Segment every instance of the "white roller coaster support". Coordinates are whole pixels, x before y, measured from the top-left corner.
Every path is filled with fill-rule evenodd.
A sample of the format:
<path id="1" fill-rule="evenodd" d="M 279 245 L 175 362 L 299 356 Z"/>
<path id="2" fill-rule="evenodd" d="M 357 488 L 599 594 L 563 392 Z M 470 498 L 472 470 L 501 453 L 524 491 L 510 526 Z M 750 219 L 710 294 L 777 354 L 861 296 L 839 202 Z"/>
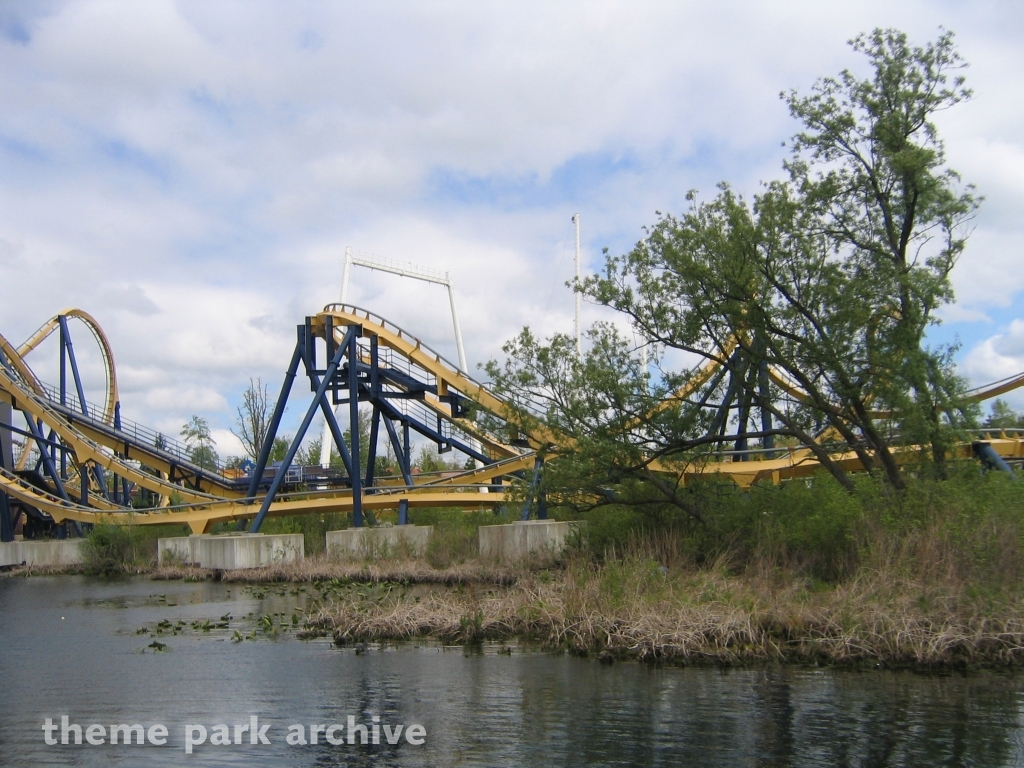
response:
<path id="1" fill-rule="evenodd" d="M 351 246 L 347 246 L 345 252 L 345 259 L 344 263 L 340 296 L 342 304 L 346 302 L 350 275 L 350 269 L 352 262 L 352 250 Z"/>
<path id="2" fill-rule="evenodd" d="M 371 260 L 353 256 L 352 247 L 347 246 L 345 252 L 340 301 L 346 303 L 351 267 L 354 265 L 441 285 L 447 288 L 451 310 L 457 350 L 459 368 L 464 374 L 469 374 L 460 325 L 457 312 L 453 284 L 449 272 L 442 273 L 406 263 Z M 329 468 L 333 441 L 325 419 L 322 435 L 320 463 L 322 468 Z M 471 443 L 475 449 L 480 450 L 475 438 Z"/>

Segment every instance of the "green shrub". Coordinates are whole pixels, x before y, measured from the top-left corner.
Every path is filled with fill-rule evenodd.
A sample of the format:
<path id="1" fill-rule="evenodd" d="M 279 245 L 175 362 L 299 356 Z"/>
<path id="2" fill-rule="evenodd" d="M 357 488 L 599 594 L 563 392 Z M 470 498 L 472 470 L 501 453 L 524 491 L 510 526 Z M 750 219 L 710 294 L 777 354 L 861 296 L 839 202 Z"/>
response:
<path id="1" fill-rule="evenodd" d="M 424 554 L 427 561 L 433 568 L 443 568 L 462 563 L 477 557 L 479 552 L 479 535 L 478 530 L 481 525 L 503 524 L 509 522 L 507 515 L 497 515 L 487 511 L 466 511 L 456 508 L 410 509 L 410 522 L 417 525 L 433 525 L 434 529 Z"/>
<path id="2" fill-rule="evenodd" d="M 1006 589 L 1024 581 L 1024 484 L 1001 472 L 982 472 L 977 463 L 966 461 L 949 465 L 948 479 L 938 481 L 929 473 L 906 470 L 907 489 L 899 494 L 881 480 L 866 474 L 855 475 L 856 492 L 849 493 L 824 471 L 810 478 L 789 480 L 776 487 L 764 482 L 744 491 L 733 483 L 711 478 L 691 484 L 685 498 L 701 515 L 701 522 L 680 509 L 665 505 L 661 508 L 607 505 L 577 515 L 588 522 L 586 537 L 591 556 L 608 561 L 625 558 L 646 558 L 669 567 L 703 567 L 724 565 L 737 572 L 751 567 L 788 571 L 832 584 L 853 574 L 861 567 L 901 571 L 909 577 L 924 579 L 957 578 L 987 589 Z"/>
<path id="3" fill-rule="evenodd" d="M 137 571 L 151 565 L 153 557 L 153 539 L 141 530 L 141 526 L 131 525 L 101 524 L 95 524 L 84 540 L 84 564 L 89 573 L 100 575 L 110 575 Z"/>
<path id="4" fill-rule="evenodd" d="M 760 528 L 756 533 L 755 549 L 760 557 L 767 557 L 773 564 L 791 567 L 821 580 L 834 581 L 852 572 L 858 563 L 858 537 L 865 512 L 861 500 L 848 492 L 829 475 L 820 473 L 811 479 L 790 481 L 777 487 L 768 486 L 751 490 L 749 502 L 753 508 Z"/>

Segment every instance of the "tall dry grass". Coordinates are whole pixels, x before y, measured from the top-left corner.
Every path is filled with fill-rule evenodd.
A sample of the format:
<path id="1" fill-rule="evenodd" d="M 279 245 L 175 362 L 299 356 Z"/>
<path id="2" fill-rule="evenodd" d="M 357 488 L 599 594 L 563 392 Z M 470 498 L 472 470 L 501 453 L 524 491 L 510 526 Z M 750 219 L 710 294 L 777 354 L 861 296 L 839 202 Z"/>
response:
<path id="1" fill-rule="evenodd" d="M 332 634 L 338 643 L 431 637 L 446 641 L 467 642 L 521 638 L 578 653 L 682 662 L 799 661 L 829 663 L 874 662 L 928 666 L 959 666 L 973 664 L 1015 664 L 1024 658 L 1024 601 L 1017 598 L 993 615 L 975 599 L 940 583 L 930 583 L 869 569 L 839 586 L 824 588 L 806 579 L 780 577 L 777 573 L 737 576 L 719 568 L 671 573 L 651 559 L 625 558 L 601 565 L 577 561 L 560 571 L 541 572 L 504 587 L 431 591 L 425 595 L 396 588 L 384 599 L 369 605 L 356 593 L 337 593 L 312 616 L 310 625 Z"/>
<path id="2" fill-rule="evenodd" d="M 707 521 L 703 526 L 668 521 L 654 527 L 622 510 L 605 510 L 589 522 L 590 539 L 560 562 L 489 563 L 480 561 L 471 551 L 477 525 L 493 520 L 438 517 L 435 542 L 422 559 L 404 552 L 345 560 L 320 555 L 299 563 L 228 575 L 231 580 L 373 582 L 386 586 L 369 601 L 359 589 L 333 589 L 311 617 L 312 630 L 332 634 L 339 643 L 430 637 L 459 643 L 520 638 L 577 653 L 654 660 L 727 663 L 774 661 L 905 664 L 925 667 L 1018 664 L 1024 657 L 1024 484 L 965 465 L 944 482 L 910 480 L 908 492 L 897 495 L 862 477 L 856 494 L 848 494 L 827 478 L 742 493 L 730 487 L 695 490 Z"/>

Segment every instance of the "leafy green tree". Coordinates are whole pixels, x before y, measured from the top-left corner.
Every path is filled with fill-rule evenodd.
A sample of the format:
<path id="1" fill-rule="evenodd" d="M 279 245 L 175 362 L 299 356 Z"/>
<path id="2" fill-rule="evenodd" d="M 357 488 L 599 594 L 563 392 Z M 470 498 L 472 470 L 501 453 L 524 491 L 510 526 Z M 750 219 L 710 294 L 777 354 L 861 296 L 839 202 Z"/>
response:
<path id="1" fill-rule="evenodd" d="M 413 467 L 418 469 L 422 472 L 437 472 L 446 471 L 459 468 L 457 463 L 450 463 L 438 452 L 436 444 L 431 443 L 421 445 L 420 449 L 416 455 L 412 458 Z"/>
<path id="2" fill-rule="evenodd" d="M 577 357 L 575 339 L 561 333 L 542 343 L 527 329 L 502 347 L 507 357 L 501 364 L 491 360 L 485 367 L 494 389 L 517 404 L 506 423 L 493 422 L 483 413 L 480 424 L 511 442 L 520 434 L 549 434 L 560 447 L 556 457 L 545 464 L 543 487 L 549 498 L 580 512 L 608 504 L 631 507 L 649 519 L 664 521 L 681 513 L 691 521 L 703 520 L 692 493 L 663 469 L 681 468 L 703 450 L 717 445 L 719 438 L 701 438 L 710 428 L 710 418 L 699 408 L 663 407 L 684 377 L 667 371 L 655 381 L 646 375 L 633 343 L 620 334 L 613 324 L 598 323 L 586 332 L 588 343 L 583 357 Z M 526 492 L 525 485 L 518 487 L 520 496 Z M 541 456 L 551 453 L 541 446 Z"/>
<path id="3" fill-rule="evenodd" d="M 605 271 L 578 286 L 592 300 L 620 311 L 654 346 L 687 353 L 702 365 L 683 371 L 660 369 L 652 382 L 640 368 L 630 345 L 608 326 L 591 331 L 592 349 L 580 360 L 565 337 L 540 343 L 527 330 L 506 346 L 507 363 L 487 367 L 497 389 L 520 407 L 509 425 L 514 429 L 540 425 L 562 433 L 562 445 L 571 445 L 547 471 L 549 478 L 565 473 L 567 491 L 575 481 L 598 498 L 604 488 L 609 499 L 688 506 L 692 497 L 654 469 L 696 459 L 734 440 L 740 448 L 751 438 L 769 447 L 775 439 L 806 446 L 841 484 L 851 490 L 853 483 L 833 457 L 827 442 L 844 443 L 896 490 L 904 485 L 892 443 L 925 444 L 941 476 L 950 432 L 964 421 L 963 383 L 953 374 L 949 350 L 925 347 L 924 336 L 938 308 L 953 298 L 948 275 L 964 247 L 968 224 L 980 202 L 945 163 L 933 116 L 969 97 L 959 72 L 964 66 L 947 32 L 923 48 L 910 46 L 902 32 L 879 30 L 851 41 L 854 50 L 866 55 L 873 74 L 862 80 L 848 72 L 818 81 L 810 96 L 784 95 L 792 114 L 803 123 L 785 167 L 790 178 L 766 184 L 750 203 L 723 183 L 716 197 L 703 203 L 691 192 L 690 210 L 678 218 L 664 215 L 630 253 L 607 259 Z M 738 402 L 738 413 L 728 425 L 711 405 Z M 720 366 L 723 376 L 707 374 L 708 364 Z"/>
<path id="4" fill-rule="evenodd" d="M 937 308 L 953 298 L 948 275 L 964 247 L 967 225 L 979 204 L 970 188 L 958 189 L 959 176 L 944 166 L 943 147 L 931 118 L 970 96 L 960 75 L 949 77 L 964 66 L 948 33 L 923 48 L 911 47 L 902 32 L 878 30 L 851 42 L 854 49 L 867 55 L 874 75 L 862 81 L 849 72 L 819 81 L 808 98 L 792 92 L 783 98 L 805 129 L 794 138 L 788 181 L 769 183 L 750 205 L 724 185 L 714 201 L 697 203 L 682 218 L 662 217 L 645 242 L 623 257 L 609 259 L 605 275 L 585 282 L 584 289 L 593 299 L 627 313 L 646 337 L 723 365 L 754 408 L 769 413 L 782 430 L 808 448 L 842 484 L 853 486 L 816 437 L 823 426 L 857 452 L 865 467 L 881 470 L 892 487 L 903 488 L 899 465 L 890 447 L 895 434 L 905 443 L 926 443 L 941 474 L 947 448 L 949 425 L 960 421 L 962 382 L 953 374 L 949 350 L 927 348 L 922 341 Z M 783 395 L 776 387 L 766 390 L 754 372 L 766 366 L 797 386 Z"/>
<path id="5" fill-rule="evenodd" d="M 219 459 L 218 455 L 213 446 L 213 442 L 208 422 L 204 418 L 194 415 L 182 428 L 180 433 L 189 449 L 189 458 L 195 464 L 205 469 L 216 469 Z"/>
<path id="6" fill-rule="evenodd" d="M 951 388 L 948 357 L 923 347 L 922 340 L 937 308 L 953 299 L 949 274 L 965 246 L 969 223 L 980 202 L 970 186 L 961 189 L 959 174 L 945 166 L 945 150 L 932 120 L 934 115 L 970 98 L 961 71 L 967 66 L 955 49 L 950 31 L 922 48 L 909 46 L 905 33 L 877 29 L 850 42 L 855 50 L 867 54 L 875 73 L 871 79 L 859 80 L 849 72 L 819 81 L 810 97 L 802 98 L 792 91 L 786 98 L 791 112 L 807 129 L 794 138 L 794 157 L 787 165 L 793 182 L 810 206 L 816 206 L 822 233 L 846 263 L 851 276 L 868 275 L 868 280 L 851 281 L 851 288 L 874 288 L 868 302 L 875 312 L 871 319 L 875 339 L 866 339 L 868 350 L 878 356 L 879 396 L 901 413 L 901 427 L 907 436 L 931 443 L 934 460 L 941 465 L 946 452 L 946 434 L 939 415 L 949 412 Z"/>
<path id="7" fill-rule="evenodd" d="M 269 459 L 270 463 L 283 461 L 292 440 L 292 435 L 283 435 L 275 438 L 273 442 L 269 455 Z"/>
<path id="8" fill-rule="evenodd" d="M 1018 413 L 1007 403 L 998 397 L 992 402 L 990 414 L 984 421 L 983 426 L 989 428 L 1003 429 L 1008 428 L 1019 428 L 1024 427 L 1024 415 Z"/>
<path id="9" fill-rule="evenodd" d="M 318 465 L 320 461 L 321 438 L 318 436 L 302 444 L 296 454 L 295 463 L 299 465 L 308 466 Z M 335 457 L 332 454 L 332 465 Z"/>

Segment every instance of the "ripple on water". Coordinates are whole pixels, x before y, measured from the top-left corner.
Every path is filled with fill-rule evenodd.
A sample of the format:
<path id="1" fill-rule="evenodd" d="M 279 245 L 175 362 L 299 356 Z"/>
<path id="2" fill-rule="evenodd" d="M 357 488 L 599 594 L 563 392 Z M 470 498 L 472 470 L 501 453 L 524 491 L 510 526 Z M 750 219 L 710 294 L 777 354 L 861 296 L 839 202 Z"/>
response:
<path id="1" fill-rule="evenodd" d="M 740 766 L 749 765 L 1023 765 L 1022 675 L 986 673 L 951 676 L 770 667 L 765 669 L 659 668 L 630 663 L 610 665 L 498 642 L 467 649 L 430 643 L 360 644 L 337 648 L 327 640 L 297 641 L 292 618 L 324 593 L 291 585 L 255 586 L 217 582 L 154 582 L 144 578 L 43 577 L 0 581 L 0 765 L 180 765 L 185 723 L 246 723 L 253 715 L 270 724 L 270 746 L 199 747 L 193 757 L 202 765 L 323 765 L 340 764 L 509 766 L 560 765 Z M 422 723 L 428 731 L 425 746 L 372 747 L 284 744 L 288 724 L 346 723 L 349 714 L 368 723 L 374 714 L 387 723 Z M 168 747 L 44 746 L 42 718 L 66 715 L 81 723 L 164 723 L 171 730 Z"/>

